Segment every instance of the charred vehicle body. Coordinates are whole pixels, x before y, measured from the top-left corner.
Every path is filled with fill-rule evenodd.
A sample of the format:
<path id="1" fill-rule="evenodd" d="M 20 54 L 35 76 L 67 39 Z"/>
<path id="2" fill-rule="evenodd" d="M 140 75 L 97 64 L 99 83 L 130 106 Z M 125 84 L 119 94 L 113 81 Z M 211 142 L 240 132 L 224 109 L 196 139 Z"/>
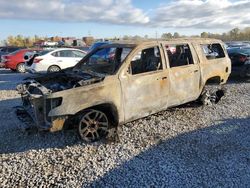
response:
<path id="1" fill-rule="evenodd" d="M 97 48 L 89 53 L 74 67 L 55 73 L 51 73 L 44 75 L 36 76 L 27 79 L 22 83 L 17 86 L 17 91 L 21 94 L 23 103 L 23 108 L 33 120 L 38 128 L 42 130 L 58 131 L 67 127 L 76 126 L 81 138 L 86 141 L 95 141 L 105 137 L 110 133 L 113 128 L 125 123 L 166 109 L 170 107 L 177 106 L 203 97 L 203 101 L 211 101 L 213 97 L 209 96 L 205 88 L 206 84 L 211 80 L 216 80 L 219 85 L 225 84 L 231 71 L 231 63 L 221 41 L 212 39 L 180 39 L 182 40 L 160 41 L 154 41 L 135 43 L 121 43 L 108 44 Z"/>

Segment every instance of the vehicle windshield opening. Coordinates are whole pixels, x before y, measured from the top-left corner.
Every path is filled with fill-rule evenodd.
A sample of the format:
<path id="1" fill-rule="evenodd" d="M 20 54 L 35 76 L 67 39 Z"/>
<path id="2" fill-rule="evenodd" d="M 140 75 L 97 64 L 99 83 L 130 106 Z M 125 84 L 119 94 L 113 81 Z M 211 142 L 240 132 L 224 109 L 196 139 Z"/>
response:
<path id="1" fill-rule="evenodd" d="M 134 48 L 128 47 L 105 47 L 96 51 L 80 63 L 80 67 L 79 65 L 76 67 L 82 71 L 90 71 L 102 74 L 106 74 L 110 75 L 115 74 L 121 65 L 122 63 L 131 51 Z"/>

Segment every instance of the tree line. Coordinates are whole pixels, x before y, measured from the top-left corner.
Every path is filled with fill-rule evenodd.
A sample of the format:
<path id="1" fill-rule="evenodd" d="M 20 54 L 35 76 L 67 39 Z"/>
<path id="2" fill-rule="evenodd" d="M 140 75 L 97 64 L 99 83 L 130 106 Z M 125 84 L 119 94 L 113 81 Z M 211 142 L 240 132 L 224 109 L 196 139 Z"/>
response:
<path id="1" fill-rule="evenodd" d="M 10 46 L 27 47 L 32 47 L 35 42 L 42 40 L 48 40 L 48 38 L 46 37 L 40 37 L 36 35 L 31 37 L 27 37 L 20 35 L 16 35 L 18 36 L 8 36 L 6 40 L 2 42 L 6 45 Z"/>
<path id="2" fill-rule="evenodd" d="M 250 41 L 250 27 L 248 27 L 243 29 L 235 28 L 229 31 L 230 32 L 225 32 L 221 34 L 217 34 L 208 32 L 203 32 L 199 35 L 196 35 L 190 37 L 213 38 L 220 39 L 224 41 Z M 3 42 L 5 45 L 14 46 L 19 46 L 32 47 L 34 43 L 42 40 L 46 41 L 50 39 L 47 37 L 40 37 L 36 35 L 31 37 L 27 37 L 20 35 L 16 35 L 18 36 L 10 36 Z M 148 35 L 142 36 L 137 35 L 133 36 L 124 35 L 123 37 L 119 38 L 115 37 L 113 38 L 109 38 L 109 40 L 153 40 L 159 37 L 157 37 L 151 38 Z M 167 33 L 163 33 L 160 37 L 162 39 L 183 38 L 189 37 L 191 36 L 180 35 L 178 32 L 171 33 L 169 32 L 165 32 Z M 58 38 L 56 37 L 52 37 L 56 40 Z"/>
<path id="3" fill-rule="evenodd" d="M 229 31 L 230 32 L 225 32 L 221 34 L 217 34 L 208 32 L 202 32 L 199 37 L 199 35 L 193 36 L 192 37 L 210 38 L 212 38 L 219 39 L 225 41 L 250 41 L 250 27 L 249 27 L 242 29 L 242 30 L 238 28 L 235 28 Z M 170 33 L 163 33 L 161 37 L 161 38 L 166 39 L 176 38 L 183 37 L 188 37 L 186 36 L 181 36 L 179 33 L 175 32 L 174 34 Z"/>

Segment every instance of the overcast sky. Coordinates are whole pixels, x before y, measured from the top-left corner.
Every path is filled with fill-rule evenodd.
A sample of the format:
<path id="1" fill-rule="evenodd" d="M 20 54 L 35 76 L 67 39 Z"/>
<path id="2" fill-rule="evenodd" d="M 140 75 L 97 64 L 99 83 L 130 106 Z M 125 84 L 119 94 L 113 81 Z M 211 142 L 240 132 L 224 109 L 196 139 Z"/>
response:
<path id="1" fill-rule="evenodd" d="M 250 0 L 179 0 L 172 1 L 162 0 L 0 0 L 0 39 L 3 39 L 9 35 L 14 35 L 21 34 L 27 36 L 36 34 L 40 36 L 51 36 L 55 35 L 64 36 L 75 36 L 80 37 L 90 34 L 96 37 L 108 37 L 128 35 L 148 35 L 152 37 L 156 35 L 156 31 L 160 35 L 164 32 L 172 32 L 176 31 L 182 34 L 188 35 L 199 34 L 203 31 L 222 33 L 236 27 L 250 27 Z"/>

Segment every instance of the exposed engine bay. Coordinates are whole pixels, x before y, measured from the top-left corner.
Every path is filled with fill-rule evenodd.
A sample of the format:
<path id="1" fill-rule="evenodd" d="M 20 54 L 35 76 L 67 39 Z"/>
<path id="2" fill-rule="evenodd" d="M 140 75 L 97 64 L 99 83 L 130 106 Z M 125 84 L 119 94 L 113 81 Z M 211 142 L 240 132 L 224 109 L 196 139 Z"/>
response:
<path id="1" fill-rule="evenodd" d="M 23 120 L 25 114 L 36 123 L 36 127 L 40 129 L 46 130 L 50 129 L 59 129 L 58 126 L 56 128 L 56 124 L 62 126 L 67 117 L 63 117 L 53 118 L 48 115 L 51 110 L 61 105 L 62 101 L 62 97 L 56 98 L 51 98 L 51 94 L 56 92 L 88 85 L 100 82 L 104 79 L 104 76 L 93 73 L 83 72 L 74 72 L 72 71 L 68 72 L 64 72 L 63 71 L 56 73 L 51 73 L 44 75 L 40 75 L 24 79 L 23 83 L 22 83 L 17 86 L 17 90 L 19 94 L 21 94 L 23 106 L 18 108 L 18 113 L 22 115 Z"/>
<path id="2" fill-rule="evenodd" d="M 21 94 L 28 91 L 31 94 L 35 94 L 40 95 L 38 94 L 52 93 L 60 91 L 78 87 L 87 85 L 95 83 L 102 81 L 104 77 L 99 76 L 88 73 L 82 72 L 76 72 L 67 73 L 63 72 L 60 72 L 56 73 L 52 73 L 44 75 L 40 75 L 35 77 L 31 77 L 24 80 L 24 83 L 18 85 L 17 88 L 20 94 Z"/>

